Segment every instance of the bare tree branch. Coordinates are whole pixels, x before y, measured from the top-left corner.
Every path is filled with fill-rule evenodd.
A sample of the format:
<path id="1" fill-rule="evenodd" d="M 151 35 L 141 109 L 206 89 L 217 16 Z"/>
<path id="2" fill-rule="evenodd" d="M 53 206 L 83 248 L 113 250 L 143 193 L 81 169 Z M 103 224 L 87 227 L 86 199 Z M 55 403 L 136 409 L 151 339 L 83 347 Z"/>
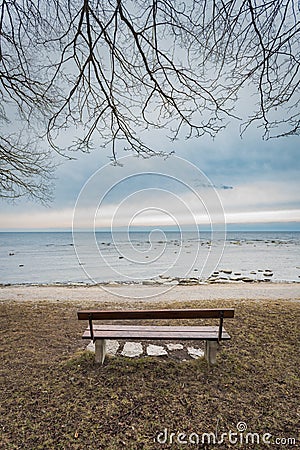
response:
<path id="1" fill-rule="evenodd" d="M 278 136 L 299 135 L 299 94 L 300 38 L 299 5 L 296 0 L 270 0 L 266 2 L 255 0 L 142 0 L 46 0 L 2 0 L 0 8 L 0 118 L 6 130 L 11 121 L 9 112 L 12 104 L 16 107 L 23 122 L 27 121 L 28 128 L 38 125 L 55 151 L 67 155 L 70 150 L 90 151 L 95 147 L 111 145 L 112 156 L 116 159 L 119 148 L 129 149 L 145 157 L 164 153 L 164 148 L 153 148 L 144 139 L 145 131 L 161 128 L 173 141 L 185 134 L 186 138 L 198 137 L 207 134 L 213 137 L 233 119 L 242 120 L 241 133 L 254 124 L 263 129 L 262 136 L 267 139 Z M 254 108 L 241 111 L 240 96 L 245 89 L 253 94 Z M 71 145 L 62 146 L 61 133 L 68 129 L 77 132 Z M 9 143 L 12 135 L 10 131 L 2 142 Z M 21 148 L 23 143 L 15 138 L 12 147 L 17 143 Z"/>

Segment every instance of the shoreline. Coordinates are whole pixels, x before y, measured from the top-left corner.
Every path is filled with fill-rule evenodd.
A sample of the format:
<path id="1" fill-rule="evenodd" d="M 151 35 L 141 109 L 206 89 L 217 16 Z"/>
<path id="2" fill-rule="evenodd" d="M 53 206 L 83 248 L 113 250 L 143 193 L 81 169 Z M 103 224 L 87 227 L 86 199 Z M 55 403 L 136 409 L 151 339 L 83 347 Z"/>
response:
<path id="1" fill-rule="evenodd" d="M 49 302 L 70 303 L 74 302 L 83 303 L 87 302 L 114 303 L 143 302 L 155 303 L 160 302 L 164 303 L 179 302 L 215 300 L 250 301 L 270 300 L 273 301 L 300 301 L 300 291 L 298 283 L 253 283 L 249 284 L 245 283 L 229 283 L 219 284 L 210 284 L 179 286 L 171 286 L 166 289 L 166 286 L 123 285 L 115 286 L 89 285 L 83 286 L 61 285 L 22 285 L 0 286 L 0 303 L 15 302 Z"/>
<path id="2" fill-rule="evenodd" d="M 237 285 L 241 287 L 251 284 L 252 285 L 263 285 L 267 286 L 276 285 L 300 285 L 300 281 L 293 281 L 287 280 L 275 281 L 267 280 L 270 282 L 256 280 L 242 281 L 233 281 L 219 280 L 211 282 L 201 281 L 195 281 L 192 279 L 183 279 L 182 282 L 177 283 L 159 282 L 152 280 L 146 280 L 142 282 L 136 282 L 132 281 L 128 282 L 118 281 L 112 281 L 95 283 L 77 282 L 48 282 L 38 283 L 32 282 L 10 283 L 0 283 L 0 289 L 6 288 L 25 287 L 39 287 L 43 288 L 50 287 L 73 288 L 119 288 L 123 287 L 132 288 L 137 287 L 141 288 L 156 287 L 167 287 L 198 286 L 222 286 L 227 285 L 232 286 Z"/>

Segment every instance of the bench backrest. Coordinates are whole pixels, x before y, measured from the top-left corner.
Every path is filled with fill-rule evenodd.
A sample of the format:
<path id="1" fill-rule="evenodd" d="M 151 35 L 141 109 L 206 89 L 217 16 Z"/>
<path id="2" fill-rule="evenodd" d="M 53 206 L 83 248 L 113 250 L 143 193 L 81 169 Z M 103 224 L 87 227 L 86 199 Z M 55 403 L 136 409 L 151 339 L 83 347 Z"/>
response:
<path id="1" fill-rule="evenodd" d="M 214 318 L 218 319 L 223 318 L 234 318 L 234 308 L 226 309 L 171 309 L 149 310 L 87 310 L 78 312 L 78 320 L 123 320 L 146 319 L 183 319 L 210 318 Z"/>

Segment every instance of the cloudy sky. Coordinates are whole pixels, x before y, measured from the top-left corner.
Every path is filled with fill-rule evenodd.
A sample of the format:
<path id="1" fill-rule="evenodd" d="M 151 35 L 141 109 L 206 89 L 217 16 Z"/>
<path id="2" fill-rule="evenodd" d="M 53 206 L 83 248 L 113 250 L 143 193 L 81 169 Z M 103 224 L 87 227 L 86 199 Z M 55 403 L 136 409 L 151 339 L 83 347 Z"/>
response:
<path id="1" fill-rule="evenodd" d="M 300 230 L 300 176 L 300 137 L 292 137 L 263 141 L 259 130 L 252 128 L 240 139 L 238 123 L 233 123 L 214 140 L 207 137 L 191 140 L 177 141 L 174 146 L 166 143 L 168 150 L 175 150 L 175 157 L 165 161 L 160 158 L 153 158 L 145 161 L 140 158 L 131 158 L 126 167 L 106 167 L 110 159 L 110 150 L 100 149 L 88 154 L 77 154 L 77 161 L 63 161 L 58 169 L 53 203 L 47 207 L 28 201 L 23 200 L 13 204 L 1 201 L 0 226 L 2 231 L 17 230 L 70 230 L 76 202 L 82 188 L 90 178 L 85 190 L 85 200 L 80 199 L 77 205 L 76 226 L 83 229 L 90 229 L 92 221 L 98 229 L 106 228 L 111 225 L 124 227 L 128 225 L 142 227 L 186 225 L 197 223 L 200 225 L 209 223 L 210 198 L 201 199 L 209 189 L 220 199 L 228 229 L 265 229 Z M 153 145 L 158 145 L 161 137 L 153 135 Z M 178 163 L 178 156 L 189 162 Z M 199 194 L 200 201 L 191 199 Z"/>
<path id="2" fill-rule="evenodd" d="M 119 227 L 149 227 L 162 226 L 169 227 L 203 225 L 226 222 L 229 229 L 265 229 L 300 230 L 300 157 L 300 137 L 296 136 L 278 139 L 262 140 L 263 129 L 258 129 L 252 123 L 241 140 L 239 127 L 256 109 L 258 91 L 256 86 L 244 84 L 239 93 L 239 97 L 234 112 L 244 120 L 234 120 L 213 140 L 208 136 L 187 140 L 183 136 L 174 143 L 167 141 L 168 129 L 149 131 L 146 138 L 152 148 L 159 150 L 174 151 L 175 155 L 166 160 L 156 157 L 147 160 L 133 158 L 121 167 L 108 166 L 111 156 L 111 148 L 103 149 L 101 145 L 89 154 L 74 153 L 75 160 L 61 160 L 56 173 L 54 200 L 48 207 L 23 199 L 14 203 L 8 203 L 0 199 L 0 231 L 19 230 L 71 230 L 74 212 L 78 229 L 89 229 L 94 227 L 105 229 L 113 225 Z M 64 147 L 70 146 L 75 137 L 70 129 L 59 136 Z M 279 108 L 270 119 L 281 121 L 288 108 Z M 214 75 L 209 64 L 204 74 L 210 79 Z M 184 53 L 180 46 L 177 56 L 181 63 Z M 164 37 L 162 47 L 167 49 L 171 43 Z M 206 110 L 197 109 L 204 121 Z M 123 158 L 126 153 L 119 149 L 118 156 Z M 17 123 L 12 122 L 9 126 L 15 127 Z M 71 66 L 65 70 L 73 71 Z M 295 103 L 297 93 L 295 88 Z"/>

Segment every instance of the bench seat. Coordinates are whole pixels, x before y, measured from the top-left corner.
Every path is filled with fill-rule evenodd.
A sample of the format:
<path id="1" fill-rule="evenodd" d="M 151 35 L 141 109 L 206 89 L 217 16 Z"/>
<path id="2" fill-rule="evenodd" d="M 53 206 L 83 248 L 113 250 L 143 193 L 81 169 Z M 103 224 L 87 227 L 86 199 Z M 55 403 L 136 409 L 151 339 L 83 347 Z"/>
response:
<path id="1" fill-rule="evenodd" d="M 219 337 L 219 326 L 149 326 L 127 325 L 94 325 L 93 329 L 94 339 L 127 339 L 125 340 L 136 339 L 163 340 L 204 340 L 217 341 Z M 92 339 L 91 333 L 88 327 L 83 334 L 83 339 Z M 221 339 L 219 340 L 230 340 L 230 335 L 223 329 Z"/>

